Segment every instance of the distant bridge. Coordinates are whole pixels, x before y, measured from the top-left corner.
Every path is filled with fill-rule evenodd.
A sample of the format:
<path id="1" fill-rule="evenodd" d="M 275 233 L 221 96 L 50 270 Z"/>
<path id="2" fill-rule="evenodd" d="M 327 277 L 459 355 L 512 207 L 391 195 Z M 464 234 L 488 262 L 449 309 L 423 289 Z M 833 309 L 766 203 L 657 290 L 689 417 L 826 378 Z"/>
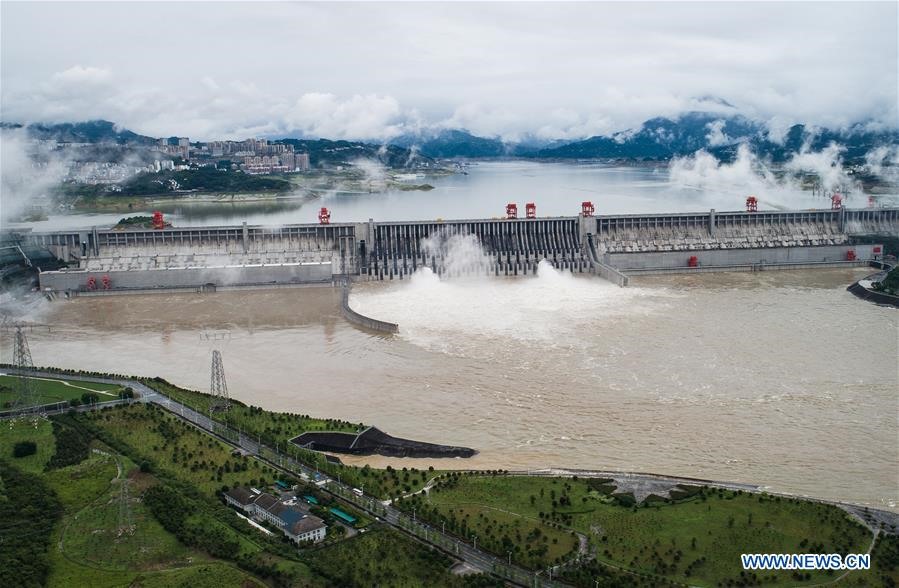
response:
<path id="1" fill-rule="evenodd" d="M 899 208 L 859 209 L 618 215 L 505 219 L 307 224 L 270 227 L 246 225 L 129 230 L 104 230 L 6 233 L 4 241 L 49 249 L 55 257 L 75 267 L 41 274 L 42 288 L 57 292 L 94 292 L 167 288 L 206 290 L 233 285 L 274 287 L 299 283 L 329 283 L 346 276 L 362 279 L 404 279 L 423 266 L 437 273 L 515 275 L 533 273 L 542 259 L 563 271 L 596 274 L 624 286 L 630 273 L 743 270 L 865 263 L 882 255 L 882 245 L 857 243 L 859 236 L 899 237 Z M 469 256 L 450 256 L 453 241 L 479 242 L 481 251 Z"/>

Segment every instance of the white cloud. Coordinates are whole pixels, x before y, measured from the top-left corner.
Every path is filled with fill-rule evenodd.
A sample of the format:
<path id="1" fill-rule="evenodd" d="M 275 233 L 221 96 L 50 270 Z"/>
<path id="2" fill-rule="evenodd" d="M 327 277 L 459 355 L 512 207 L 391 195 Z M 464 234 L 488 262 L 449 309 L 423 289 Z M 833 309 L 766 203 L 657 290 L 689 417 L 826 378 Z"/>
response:
<path id="1" fill-rule="evenodd" d="M 84 84 L 102 84 L 110 80 L 112 76 L 110 70 L 103 68 L 77 65 L 53 75 L 53 81 L 61 84 L 67 86 L 71 84 L 79 85 Z"/>
<path id="2" fill-rule="evenodd" d="M 865 159 L 867 168 L 869 172 L 886 180 L 893 182 L 899 181 L 899 146 L 894 145 L 890 146 L 881 146 L 867 153 Z"/>
<path id="3" fill-rule="evenodd" d="M 33 157 L 40 148 L 33 143 L 22 129 L 7 129 L 0 131 L 0 218 L 4 223 L 13 220 L 18 220 L 18 216 L 28 212 L 29 205 L 41 203 L 43 199 L 49 200 L 52 189 L 57 186 L 66 174 L 69 162 L 59 156 L 57 152 L 46 152 L 37 160 Z"/>
<path id="4" fill-rule="evenodd" d="M 766 3 L 760 6 L 752 3 L 497 3 L 456 5 L 445 3 L 32 3 L 4 3 L 0 29 L 2 120 L 51 121 L 105 118 L 150 135 L 188 134 L 203 139 L 257 132 L 322 134 L 337 137 L 383 139 L 414 128 L 460 126 L 481 134 L 513 138 L 525 135 L 571 139 L 635 127 L 645 119 L 699 109 L 723 114 L 737 112 L 771 123 L 772 138 L 781 137 L 785 120 L 834 127 L 861 121 L 897 127 L 897 3 Z M 71 22 L 79 22 L 78 43 L 71 42 Z"/>
<path id="5" fill-rule="evenodd" d="M 361 138 L 388 139 L 401 133 L 403 129 L 400 106 L 396 99 L 389 96 L 365 95 L 355 95 L 343 101 L 333 94 L 323 93 L 310 93 L 302 95 L 283 117 L 287 131 L 298 131 L 307 135 L 342 139 L 351 138 Z"/>
<path id="6" fill-rule="evenodd" d="M 717 120 L 709 123 L 705 127 L 709 129 L 709 132 L 706 136 L 709 146 L 713 147 L 727 144 L 730 140 L 730 139 L 723 130 L 726 123 L 724 120 Z"/>
<path id="7" fill-rule="evenodd" d="M 820 151 L 814 152 L 809 149 L 808 143 L 811 139 L 811 135 L 799 152 L 794 154 L 784 167 L 787 170 L 795 173 L 804 172 L 814 173 L 820 180 L 823 187 L 828 190 L 832 190 L 845 186 L 851 186 L 855 183 L 847 174 L 842 165 L 842 153 L 846 150 L 842 146 L 832 143 Z"/>

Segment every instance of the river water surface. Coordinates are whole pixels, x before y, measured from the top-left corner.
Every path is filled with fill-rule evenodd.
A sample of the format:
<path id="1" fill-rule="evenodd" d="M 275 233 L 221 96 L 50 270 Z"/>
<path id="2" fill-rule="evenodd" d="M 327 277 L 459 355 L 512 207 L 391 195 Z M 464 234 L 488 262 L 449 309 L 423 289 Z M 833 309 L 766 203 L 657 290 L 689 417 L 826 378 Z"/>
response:
<path id="1" fill-rule="evenodd" d="M 899 498 L 899 405 L 897 399 L 899 312 L 861 301 L 844 289 L 865 270 L 830 270 L 645 277 L 624 290 L 592 277 L 571 276 L 543 267 L 538 277 L 443 282 L 425 272 L 405 281 L 363 283 L 354 288 L 351 305 L 365 314 L 400 323 L 400 335 L 384 337 L 358 330 L 340 318 L 337 291 L 325 288 L 88 298 L 42 304 L 31 317 L 54 327 L 28 333 L 35 364 L 160 376 L 187 387 L 208 391 L 211 349 L 221 349 L 232 397 L 266 408 L 363 421 L 398 436 L 477 448 L 481 453 L 469 460 L 415 460 L 415 466 L 511 468 L 567 467 L 634 470 L 763 484 L 774 489 L 895 509 Z M 371 457 L 352 461 L 409 466 L 414 461 Z M 8 361 L 11 350 L 6 336 L 2 352 Z"/>

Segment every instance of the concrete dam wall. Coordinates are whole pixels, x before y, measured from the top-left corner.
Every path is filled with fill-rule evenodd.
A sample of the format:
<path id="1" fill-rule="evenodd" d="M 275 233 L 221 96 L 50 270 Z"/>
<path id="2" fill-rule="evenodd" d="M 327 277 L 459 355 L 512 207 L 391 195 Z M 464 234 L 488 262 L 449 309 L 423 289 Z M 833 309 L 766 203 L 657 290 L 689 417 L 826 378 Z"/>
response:
<path id="1" fill-rule="evenodd" d="M 75 294 L 93 291 L 121 292 L 176 288 L 205 291 L 234 286 L 276 287 L 303 284 L 332 283 L 346 279 L 404 279 L 423 266 L 439 274 L 528 275 L 544 259 L 561 271 L 595 274 L 624 286 L 629 273 L 755 269 L 864 263 L 883 256 L 875 236 L 899 236 L 899 208 L 834 210 L 688 213 L 684 214 L 615 215 L 519 219 L 486 219 L 402 222 L 375 222 L 320 225 L 192 227 L 157 230 L 100 230 L 46 233 L 20 232 L 5 235 L 14 242 L 44 248 L 70 266 L 64 270 L 40 272 L 41 289 L 51 292 Z M 463 243 L 472 255 L 462 258 L 452 255 L 453 243 Z M 871 245 L 853 244 L 853 236 L 864 236 Z"/>
<path id="2" fill-rule="evenodd" d="M 702 214 L 628 215 L 596 217 L 596 252 L 603 262 L 627 274 L 679 271 L 728 271 L 808 267 L 859 263 L 882 258 L 883 246 L 854 244 L 852 237 L 866 235 L 899 235 L 899 209 L 833 210 L 754 212 L 711 212 Z"/>
<path id="3" fill-rule="evenodd" d="M 468 274 L 513 275 L 533 273 L 541 260 L 545 259 L 558 269 L 582 272 L 591 270 L 591 263 L 579 229 L 579 217 L 500 220 L 495 219 L 436 222 L 380 223 L 370 228 L 371 250 L 361 261 L 362 274 L 374 279 L 401 279 L 422 267 L 428 267 L 438 274 Z M 453 240 L 466 237 L 476 238 L 484 254 L 467 260 L 448 259 Z"/>

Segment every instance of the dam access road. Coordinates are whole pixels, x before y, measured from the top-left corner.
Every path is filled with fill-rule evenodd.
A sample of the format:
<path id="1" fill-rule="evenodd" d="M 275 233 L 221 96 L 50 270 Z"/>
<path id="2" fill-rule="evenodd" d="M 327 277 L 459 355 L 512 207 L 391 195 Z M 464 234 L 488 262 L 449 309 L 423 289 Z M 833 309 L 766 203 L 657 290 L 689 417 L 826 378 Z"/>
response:
<path id="1" fill-rule="evenodd" d="M 470 544 L 421 522 L 392 506 L 390 501 L 382 501 L 360 492 L 337 479 L 322 474 L 295 459 L 217 421 L 212 418 L 149 387 L 137 380 L 127 378 L 97 377 L 53 371 L 31 370 L 4 367 L 5 374 L 66 379 L 131 387 L 139 397 L 128 402 L 152 403 L 233 447 L 248 452 L 282 472 L 301 476 L 318 482 L 322 490 L 366 512 L 389 525 L 460 560 L 475 570 L 494 574 L 516 585 L 536 587 L 565 586 L 551 579 L 555 567 L 536 573 L 514 565 L 476 548 L 476 544 Z M 663 497 L 678 484 L 701 485 L 717 488 L 807 500 L 836 506 L 844 510 L 872 532 L 872 547 L 882 529 L 896 530 L 899 526 L 899 513 L 842 502 L 786 493 L 768 492 L 756 485 L 660 475 L 647 473 L 557 468 L 507 471 L 500 475 L 515 476 L 581 477 L 610 478 L 623 490 L 633 492 L 638 501 L 652 494 Z M 27 417 L 34 412 L 22 411 L 19 415 L 7 413 L 0 420 Z M 97 410 L 99 405 L 78 407 L 78 411 Z M 69 409 L 55 409 L 44 414 L 59 413 Z"/>

